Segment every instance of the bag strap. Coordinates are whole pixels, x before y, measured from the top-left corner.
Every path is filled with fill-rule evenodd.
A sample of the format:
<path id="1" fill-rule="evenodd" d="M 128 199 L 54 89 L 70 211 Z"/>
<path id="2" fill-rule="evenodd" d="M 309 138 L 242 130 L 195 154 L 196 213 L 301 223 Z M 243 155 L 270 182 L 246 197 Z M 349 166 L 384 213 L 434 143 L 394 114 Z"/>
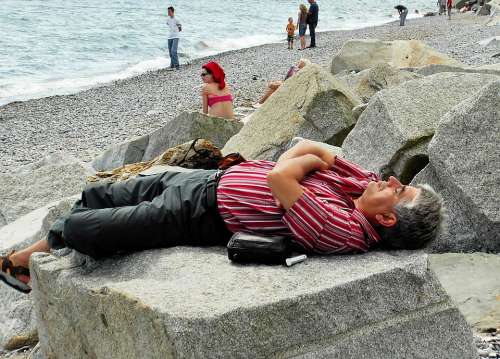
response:
<path id="1" fill-rule="evenodd" d="M 224 170 L 228 169 L 228 168 L 246 161 L 246 160 L 240 153 L 236 152 L 227 155 L 222 158 L 218 163 L 218 168 L 222 170 Z"/>
<path id="2" fill-rule="evenodd" d="M 197 153 L 199 154 L 200 153 L 196 150 L 195 146 L 198 140 L 202 139 L 200 138 L 196 138 L 191 144 L 187 151 L 186 152 L 184 156 L 179 162 L 175 164 L 175 166 L 179 166 L 184 162 L 185 162 L 187 157 L 189 153 L 192 149 Z"/>

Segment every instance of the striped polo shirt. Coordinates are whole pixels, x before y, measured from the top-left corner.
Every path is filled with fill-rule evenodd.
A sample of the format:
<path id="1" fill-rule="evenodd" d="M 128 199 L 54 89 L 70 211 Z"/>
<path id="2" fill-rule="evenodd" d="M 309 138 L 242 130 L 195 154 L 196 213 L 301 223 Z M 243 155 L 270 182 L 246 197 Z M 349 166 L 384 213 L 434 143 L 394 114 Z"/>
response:
<path id="1" fill-rule="evenodd" d="M 312 172 L 300 182 L 305 192 L 288 211 L 278 207 L 267 183 L 267 174 L 275 167 L 275 162 L 261 160 L 257 161 L 247 161 L 228 169 L 220 180 L 217 192 L 218 209 L 228 229 L 232 232 L 245 232 L 263 235 L 281 235 L 290 236 L 308 252 L 321 254 L 366 252 L 371 246 L 380 241 L 380 237 L 365 217 L 355 208 L 353 200 L 361 195 L 370 181 L 380 181 L 375 173 L 367 171 L 344 159 L 337 157 L 334 165 L 330 170 Z"/>

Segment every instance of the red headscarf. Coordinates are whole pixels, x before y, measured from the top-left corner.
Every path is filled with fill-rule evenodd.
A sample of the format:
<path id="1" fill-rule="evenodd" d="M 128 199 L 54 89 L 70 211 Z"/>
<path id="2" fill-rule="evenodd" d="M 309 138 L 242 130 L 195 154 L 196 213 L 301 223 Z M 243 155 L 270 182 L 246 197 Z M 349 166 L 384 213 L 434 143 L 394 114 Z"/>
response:
<path id="1" fill-rule="evenodd" d="M 225 82 L 225 75 L 224 71 L 220 65 L 215 62 L 211 61 L 201 67 L 205 69 L 208 71 L 212 74 L 213 80 L 219 84 L 219 88 L 220 90 L 224 89 L 226 85 Z"/>

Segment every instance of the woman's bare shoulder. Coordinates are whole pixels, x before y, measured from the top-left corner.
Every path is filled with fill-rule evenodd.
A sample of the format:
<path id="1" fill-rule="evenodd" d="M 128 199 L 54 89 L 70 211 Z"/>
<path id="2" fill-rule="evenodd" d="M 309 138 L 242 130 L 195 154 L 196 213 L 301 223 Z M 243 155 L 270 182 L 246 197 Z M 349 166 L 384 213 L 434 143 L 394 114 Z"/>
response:
<path id="1" fill-rule="evenodd" d="M 202 93 L 207 94 L 212 93 L 213 91 L 213 87 L 209 84 L 205 83 L 204 85 L 203 83 L 202 89 Z"/>
<path id="2" fill-rule="evenodd" d="M 216 83 L 207 83 L 203 85 L 202 90 L 204 93 L 208 94 L 212 94 L 217 92 L 218 91 L 218 87 Z"/>

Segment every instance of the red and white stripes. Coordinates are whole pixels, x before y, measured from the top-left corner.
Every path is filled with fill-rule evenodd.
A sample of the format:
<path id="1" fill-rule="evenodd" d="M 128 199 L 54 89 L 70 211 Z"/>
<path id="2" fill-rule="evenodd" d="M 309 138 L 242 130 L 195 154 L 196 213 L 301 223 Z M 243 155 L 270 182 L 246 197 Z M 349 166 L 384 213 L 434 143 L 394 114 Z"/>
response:
<path id="1" fill-rule="evenodd" d="M 287 211 L 278 207 L 267 183 L 267 175 L 276 163 L 268 161 L 248 161 L 227 170 L 220 180 L 217 192 L 219 211 L 229 230 L 233 232 L 241 231 L 265 235 L 282 235 L 291 236 L 308 251 L 322 254 L 364 252 L 373 244 L 379 241 L 379 236 L 362 214 L 355 209 L 352 199 L 359 197 L 371 180 L 380 180 L 374 173 L 366 171 L 344 159 L 337 157 L 335 164 L 330 170 L 315 172 L 307 176 L 301 183 L 304 189 L 304 195 Z"/>

